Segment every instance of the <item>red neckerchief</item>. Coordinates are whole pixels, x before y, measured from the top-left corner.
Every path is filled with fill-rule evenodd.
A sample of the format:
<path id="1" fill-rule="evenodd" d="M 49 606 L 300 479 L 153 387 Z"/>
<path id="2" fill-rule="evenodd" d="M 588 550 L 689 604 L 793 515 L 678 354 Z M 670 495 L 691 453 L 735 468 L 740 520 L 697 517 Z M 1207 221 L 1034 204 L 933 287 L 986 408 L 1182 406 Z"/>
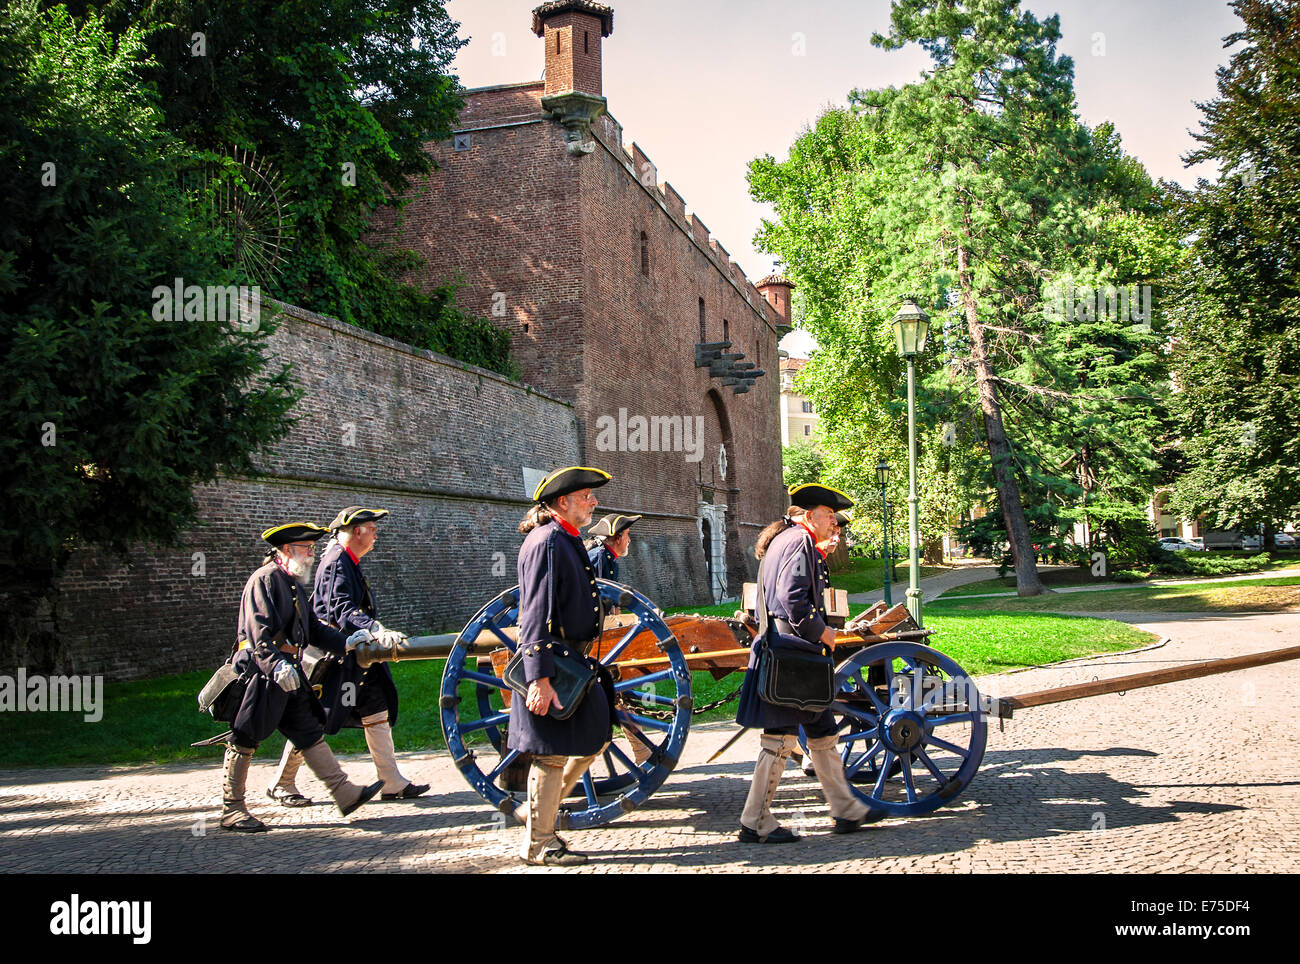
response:
<path id="1" fill-rule="evenodd" d="M 353 552 L 350 547 L 345 545 L 343 547 L 345 551 L 349 556 L 353 562 L 359 566 L 359 558 Z"/>
<path id="2" fill-rule="evenodd" d="M 817 545 L 817 540 L 815 532 L 810 528 L 801 520 L 795 524 L 804 528 L 812 538 L 815 550 L 821 555 L 823 561 L 826 557 L 826 552 Z"/>
<path id="3" fill-rule="evenodd" d="M 558 515 L 553 515 L 552 518 L 562 529 L 570 535 L 575 537 L 579 537 L 579 531 Z"/>

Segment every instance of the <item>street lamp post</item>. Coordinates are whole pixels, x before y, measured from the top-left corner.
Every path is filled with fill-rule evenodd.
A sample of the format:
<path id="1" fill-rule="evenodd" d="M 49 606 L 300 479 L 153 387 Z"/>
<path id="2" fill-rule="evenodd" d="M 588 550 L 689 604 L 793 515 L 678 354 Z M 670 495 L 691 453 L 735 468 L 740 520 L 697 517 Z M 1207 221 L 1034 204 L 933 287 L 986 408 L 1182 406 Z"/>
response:
<path id="1" fill-rule="evenodd" d="M 922 594 L 919 584 L 919 523 L 918 514 L 915 397 L 915 358 L 924 351 L 929 325 L 929 317 L 912 299 L 906 299 L 893 319 L 898 354 L 907 361 L 908 383 L 909 535 L 910 545 L 909 588 L 906 593 L 908 609 L 918 626 L 922 626 Z"/>
<path id="2" fill-rule="evenodd" d="M 890 468 L 889 464 L 883 460 L 877 465 L 876 472 L 881 489 L 884 556 L 885 567 L 884 574 L 884 600 L 887 606 L 893 607 L 891 586 L 892 568 L 892 555 L 889 544 L 888 529 L 889 523 L 886 493 L 886 484 Z"/>

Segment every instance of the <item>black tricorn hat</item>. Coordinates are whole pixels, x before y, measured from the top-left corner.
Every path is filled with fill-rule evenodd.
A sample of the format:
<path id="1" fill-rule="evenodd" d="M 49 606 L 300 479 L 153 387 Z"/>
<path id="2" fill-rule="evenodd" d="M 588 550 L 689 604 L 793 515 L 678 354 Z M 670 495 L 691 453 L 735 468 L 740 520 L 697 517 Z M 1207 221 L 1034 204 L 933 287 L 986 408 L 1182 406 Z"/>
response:
<path id="1" fill-rule="evenodd" d="M 261 533 L 261 538 L 272 546 L 279 548 L 286 544 L 296 542 L 314 542 L 328 534 L 328 530 L 308 522 L 293 522 L 270 528 Z"/>
<path id="2" fill-rule="evenodd" d="M 835 519 L 836 525 L 842 528 L 848 526 L 852 521 L 851 517 L 845 511 L 837 511 L 835 514 Z"/>
<path id="3" fill-rule="evenodd" d="M 328 525 L 328 529 L 333 533 L 345 527 L 359 524 L 384 517 L 389 514 L 389 510 L 383 509 L 371 509 L 358 506 L 349 506 L 340 511 Z"/>
<path id="4" fill-rule="evenodd" d="M 826 506 L 836 511 L 851 509 L 855 502 L 844 493 L 828 486 L 812 483 L 807 483 L 790 488 L 789 493 L 792 504 L 807 509 L 812 509 L 818 506 Z"/>
<path id="5" fill-rule="evenodd" d="M 601 518 L 595 525 L 588 529 L 589 535 L 616 538 L 631 527 L 635 522 L 641 519 L 642 515 L 632 515 L 610 514 Z"/>
<path id="6" fill-rule="evenodd" d="M 546 476 L 538 485 L 533 496 L 535 502 L 544 503 L 585 488 L 595 488 L 603 485 L 611 480 L 610 474 L 596 468 L 572 466 L 557 470 Z"/>

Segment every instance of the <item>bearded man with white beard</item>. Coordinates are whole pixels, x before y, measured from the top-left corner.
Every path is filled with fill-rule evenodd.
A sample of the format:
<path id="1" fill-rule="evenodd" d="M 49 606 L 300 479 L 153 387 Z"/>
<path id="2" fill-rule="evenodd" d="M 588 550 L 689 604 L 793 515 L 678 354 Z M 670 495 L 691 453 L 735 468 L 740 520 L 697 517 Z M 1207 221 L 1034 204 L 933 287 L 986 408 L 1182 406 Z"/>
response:
<path id="1" fill-rule="evenodd" d="M 240 832 L 262 832 L 268 828 L 247 811 L 244 800 L 248 769 L 257 746 L 277 729 L 302 753 L 303 761 L 330 793 L 342 815 L 349 815 L 380 791 L 381 781 L 363 788 L 349 781 L 323 738 L 325 714 L 300 667 L 302 650 L 310 643 L 341 656 L 371 637 L 364 629 L 347 636 L 319 621 L 310 604 L 315 543 L 328 531 L 310 523 L 298 522 L 272 527 L 261 534 L 270 547 L 263 565 L 250 576 L 242 594 L 238 623 L 238 637 L 232 665 L 236 672 L 249 678 L 241 704 L 232 724 L 224 765 L 222 829 Z"/>

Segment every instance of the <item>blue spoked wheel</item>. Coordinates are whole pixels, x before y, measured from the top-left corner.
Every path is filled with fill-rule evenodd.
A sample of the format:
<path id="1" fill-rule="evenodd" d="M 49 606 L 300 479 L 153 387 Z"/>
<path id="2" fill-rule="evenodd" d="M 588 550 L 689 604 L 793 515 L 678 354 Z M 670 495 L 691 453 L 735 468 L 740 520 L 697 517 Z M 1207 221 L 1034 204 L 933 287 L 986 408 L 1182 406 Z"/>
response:
<path id="1" fill-rule="evenodd" d="M 678 763 L 689 730 L 692 702 L 690 670 L 676 639 L 651 601 L 629 587 L 606 580 L 596 580 L 607 611 L 615 607 L 635 617 L 635 623 L 604 635 L 598 659 L 608 667 L 616 663 L 633 638 L 649 629 L 669 667 L 622 681 L 614 671 L 616 693 L 627 695 L 618 702 L 619 725 L 609 746 L 593 765 L 558 816 L 557 829 L 578 829 L 603 825 L 643 804 L 659 787 Z M 504 682 L 478 660 L 483 651 L 472 652 L 475 642 L 486 632 L 513 654 L 517 644 L 506 631 L 517 624 L 519 596 L 517 585 L 488 602 L 466 625 L 447 660 L 439 699 L 444 737 L 456 766 L 479 795 L 494 807 L 521 820 L 526 816 L 526 790 L 506 790 L 503 778 L 521 756 L 505 746 L 509 712 L 503 701 Z M 643 715 L 648 706 L 658 711 L 655 716 Z"/>
<path id="2" fill-rule="evenodd" d="M 957 663 L 936 650 L 917 643 L 898 641 L 865 647 L 839 665 L 836 675 L 838 697 L 832 708 L 840 724 L 838 741 L 852 792 L 870 806 L 896 817 L 927 814 L 953 801 L 972 780 L 982 761 L 988 731 L 976 686 Z M 868 666 L 882 662 L 888 696 L 868 684 Z"/>

